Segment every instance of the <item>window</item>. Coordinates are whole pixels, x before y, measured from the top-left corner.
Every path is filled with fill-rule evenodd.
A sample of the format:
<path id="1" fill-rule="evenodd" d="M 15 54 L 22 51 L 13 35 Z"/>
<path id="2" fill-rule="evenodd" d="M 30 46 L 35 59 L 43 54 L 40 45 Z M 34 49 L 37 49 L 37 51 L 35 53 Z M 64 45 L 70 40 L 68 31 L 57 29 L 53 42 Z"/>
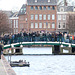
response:
<path id="1" fill-rule="evenodd" d="M 23 12 L 23 9 L 21 9 L 21 12 Z"/>
<path id="2" fill-rule="evenodd" d="M 66 15 L 63 15 L 63 20 L 66 20 Z"/>
<path id="3" fill-rule="evenodd" d="M 27 17 L 26 20 L 27 22 Z"/>
<path id="4" fill-rule="evenodd" d="M 50 23 L 48 23 L 48 28 L 50 28 Z"/>
<path id="5" fill-rule="evenodd" d="M 26 11 L 26 8 L 24 8 L 24 11 Z"/>
<path id="6" fill-rule="evenodd" d="M 55 10 L 55 8 L 56 7 L 52 6 L 52 10 Z"/>
<path id="7" fill-rule="evenodd" d="M 61 15 L 58 15 L 58 20 L 61 20 Z"/>
<path id="8" fill-rule="evenodd" d="M 50 6 L 48 6 L 48 10 L 50 10 Z"/>
<path id="9" fill-rule="evenodd" d="M 20 23 L 20 29 L 22 30 L 24 28 L 24 24 L 22 23 Z"/>
<path id="10" fill-rule="evenodd" d="M 43 10 L 46 10 L 46 6 L 45 7 L 44 5 Z"/>
<path id="11" fill-rule="evenodd" d="M 34 9 L 32 5 L 31 8 L 32 11 Z"/>
<path id="12" fill-rule="evenodd" d="M 43 15 L 43 20 L 46 20 L 46 15 Z"/>
<path id="13" fill-rule="evenodd" d="M 65 28 L 65 23 L 63 23 L 63 28 Z"/>
<path id="14" fill-rule="evenodd" d="M 48 20 L 50 20 L 50 15 L 48 15 Z"/>
<path id="15" fill-rule="evenodd" d="M 38 20 L 38 15 L 35 15 L 35 20 Z"/>
<path id="16" fill-rule="evenodd" d="M 39 20 L 42 20 L 42 14 L 39 15 Z"/>
<path id="17" fill-rule="evenodd" d="M 15 27 L 15 19 L 14 21 L 14 29 Z"/>
<path id="18" fill-rule="evenodd" d="M 16 33 L 18 33 L 18 29 L 16 29 Z"/>
<path id="19" fill-rule="evenodd" d="M 75 11 L 75 6 L 73 9 L 74 13 Z"/>
<path id="20" fill-rule="evenodd" d="M 50 2 L 50 0 L 47 1 Z"/>
<path id="21" fill-rule="evenodd" d="M 53 21 L 52 26 L 52 28 L 55 28 L 55 23 Z"/>
<path id="22" fill-rule="evenodd" d="M 42 23 L 39 23 L 39 28 L 42 28 Z"/>
<path id="23" fill-rule="evenodd" d="M 44 28 L 46 28 L 46 23 L 44 23 Z"/>
<path id="24" fill-rule="evenodd" d="M 16 33 L 15 30 L 14 28 L 14 33 Z"/>
<path id="25" fill-rule="evenodd" d="M 52 20 L 55 20 L 55 15 L 53 13 L 52 18 Z"/>
<path id="26" fill-rule="evenodd" d="M 59 22 L 58 28 L 61 28 L 61 26 Z"/>
<path id="27" fill-rule="evenodd" d="M 62 8 L 61 6 L 60 11 L 63 12 L 64 10 L 63 6 Z"/>
<path id="28" fill-rule="evenodd" d="M 31 24 L 31 28 L 34 28 L 34 24 L 32 22 Z"/>
<path id="29" fill-rule="evenodd" d="M 16 28 L 18 28 L 18 20 L 16 20 Z"/>
<path id="30" fill-rule="evenodd" d="M 11 27 L 10 25 L 11 29 L 12 27 L 12 20 L 10 20 Z"/>
<path id="31" fill-rule="evenodd" d="M 38 8 L 39 7 L 35 6 L 35 10 L 38 10 Z"/>
<path id="32" fill-rule="evenodd" d="M 34 15 L 31 15 L 31 20 L 35 19 L 34 18 Z"/>
<path id="33" fill-rule="evenodd" d="M 42 6 L 39 6 L 39 10 L 42 10 Z"/>
<path id="34" fill-rule="evenodd" d="M 35 28 L 38 28 L 38 23 L 35 23 Z"/>

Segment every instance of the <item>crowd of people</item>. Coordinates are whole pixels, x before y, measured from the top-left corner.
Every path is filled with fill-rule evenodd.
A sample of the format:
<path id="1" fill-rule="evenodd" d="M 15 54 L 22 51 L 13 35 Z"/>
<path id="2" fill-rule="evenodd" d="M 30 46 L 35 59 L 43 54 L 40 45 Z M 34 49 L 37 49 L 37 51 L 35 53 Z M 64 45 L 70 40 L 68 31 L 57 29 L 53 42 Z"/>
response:
<path id="1" fill-rule="evenodd" d="M 41 31 L 33 32 L 30 33 L 29 31 L 29 33 L 25 31 L 21 31 L 21 32 L 16 33 L 18 34 L 5 35 L 1 38 L 1 42 L 2 40 L 4 44 L 8 44 L 20 42 L 31 42 L 35 41 L 33 42 L 38 41 L 50 41 L 54 42 L 55 41 L 60 42 L 58 41 L 70 43 L 75 43 L 75 36 L 70 34 L 59 32 L 45 32 Z"/>

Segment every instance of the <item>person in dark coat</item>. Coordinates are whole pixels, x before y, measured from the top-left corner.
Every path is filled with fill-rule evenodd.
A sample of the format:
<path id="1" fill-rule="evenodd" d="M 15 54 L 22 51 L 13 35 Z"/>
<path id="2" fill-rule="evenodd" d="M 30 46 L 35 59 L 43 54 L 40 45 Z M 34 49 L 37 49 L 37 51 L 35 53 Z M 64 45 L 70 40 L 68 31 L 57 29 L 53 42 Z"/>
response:
<path id="1" fill-rule="evenodd" d="M 1 53 L 3 50 L 1 43 L 0 45 L 0 60 L 1 58 L 1 54 L 3 53 Z"/>

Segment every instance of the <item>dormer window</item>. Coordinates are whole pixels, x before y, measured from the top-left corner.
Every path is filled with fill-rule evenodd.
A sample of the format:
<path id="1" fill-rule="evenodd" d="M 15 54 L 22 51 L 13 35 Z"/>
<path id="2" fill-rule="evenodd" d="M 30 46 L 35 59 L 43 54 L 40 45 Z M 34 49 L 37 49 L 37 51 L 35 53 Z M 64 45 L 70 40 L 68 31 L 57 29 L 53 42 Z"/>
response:
<path id="1" fill-rule="evenodd" d="M 37 2 L 37 0 L 34 1 Z"/>
<path id="2" fill-rule="evenodd" d="M 21 9 L 21 12 L 23 12 L 23 9 Z"/>
<path id="3" fill-rule="evenodd" d="M 34 9 L 32 5 L 31 8 L 32 11 Z"/>
<path id="4" fill-rule="evenodd" d="M 62 6 L 60 9 L 60 12 L 64 12 L 64 8 Z"/>
<path id="5" fill-rule="evenodd" d="M 51 0 L 48 0 L 49 3 Z"/>

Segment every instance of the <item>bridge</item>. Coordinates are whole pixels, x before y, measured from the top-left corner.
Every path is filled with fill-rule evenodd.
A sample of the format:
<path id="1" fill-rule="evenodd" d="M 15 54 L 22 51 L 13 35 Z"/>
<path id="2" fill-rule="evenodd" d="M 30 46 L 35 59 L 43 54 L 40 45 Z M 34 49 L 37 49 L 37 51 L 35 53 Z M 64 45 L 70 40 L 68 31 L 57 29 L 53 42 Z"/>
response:
<path id="1" fill-rule="evenodd" d="M 22 49 L 24 45 L 24 47 L 27 46 L 29 47 L 34 46 L 43 46 L 48 47 L 46 46 L 50 47 L 48 46 L 52 47 L 52 53 L 55 54 L 63 54 L 63 49 L 69 50 L 69 54 L 74 54 L 75 50 L 75 44 L 62 42 L 53 42 L 49 41 L 51 42 L 43 41 L 39 41 L 37 42 L 24 42 L 14 43 L 6 45 L 4 45 L 4 49 L 9 49 L 10 47 L 13 51 L 14 49 L 14 52 L 18 52 L 22 53 Z"/>

